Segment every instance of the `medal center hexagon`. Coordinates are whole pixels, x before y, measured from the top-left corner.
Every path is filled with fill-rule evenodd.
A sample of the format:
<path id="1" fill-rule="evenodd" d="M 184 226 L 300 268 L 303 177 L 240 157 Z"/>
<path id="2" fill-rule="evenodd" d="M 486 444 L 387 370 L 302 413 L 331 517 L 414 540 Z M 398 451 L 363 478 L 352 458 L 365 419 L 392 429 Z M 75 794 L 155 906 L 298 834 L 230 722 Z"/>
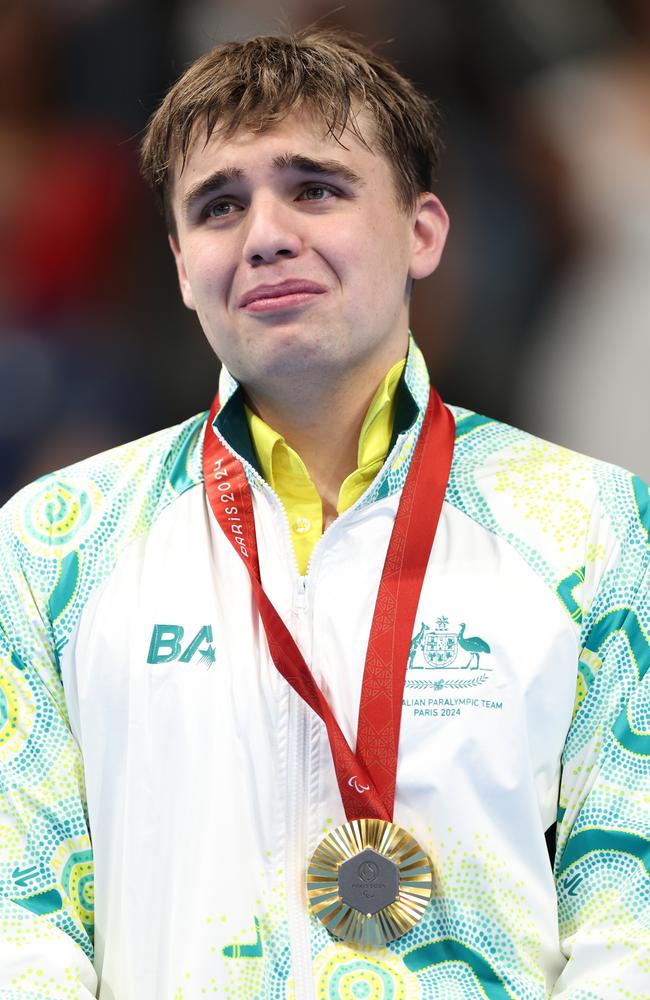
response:
<path id="1" fill-rule="evenodd" d="M 364 914 L 374 915 L 397 899 L 399 891 L 399 869 L 395 863 L 370 848 L 366 849 L 341 864 L 338 872 L 339 894 L 341 900 L 349 906 Z"/>

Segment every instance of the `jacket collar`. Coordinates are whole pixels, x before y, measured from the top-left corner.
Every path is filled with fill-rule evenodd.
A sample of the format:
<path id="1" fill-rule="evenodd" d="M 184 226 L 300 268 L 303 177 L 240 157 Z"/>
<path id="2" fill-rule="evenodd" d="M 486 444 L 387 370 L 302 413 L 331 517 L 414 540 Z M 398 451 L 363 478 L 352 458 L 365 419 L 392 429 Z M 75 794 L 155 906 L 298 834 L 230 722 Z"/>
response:
<path id="1" fill-rule="evenodd" d="M 389 455 L 401 435 L 407 434 L 414 446 L 427 402 L 429 389 L 429 379 L 424 357 L 410 335 L 406 366 L 397 391 L 395 415 Z M 258 463 L 245 414 L 243 388 L 223 365 L 219 380 L 219 392 L 221 407 L 214 426 L 233 452 L 255 470 L 258 476 L 262 476 Z M 408 434 L 413 429 L 413 434 Z"/>

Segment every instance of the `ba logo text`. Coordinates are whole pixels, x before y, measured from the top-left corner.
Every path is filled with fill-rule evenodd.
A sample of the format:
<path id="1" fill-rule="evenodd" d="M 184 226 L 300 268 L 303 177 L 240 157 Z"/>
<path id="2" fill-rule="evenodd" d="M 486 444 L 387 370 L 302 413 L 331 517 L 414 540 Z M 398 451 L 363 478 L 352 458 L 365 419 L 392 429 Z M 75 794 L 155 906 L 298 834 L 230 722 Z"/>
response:
<path id="1" fill-rule="evenodd" d="M 168 663 L 174 661 L 185 664 L 195 663 L 205 665 L 208 669 L 215 661 L 216 657 L 213 642 L 213 633 L 211 625 L 203 625 L 196 633 L 186 634 L 184 626 L 173 624 L 154 624 L 147 659 L 148 664 Z"/>

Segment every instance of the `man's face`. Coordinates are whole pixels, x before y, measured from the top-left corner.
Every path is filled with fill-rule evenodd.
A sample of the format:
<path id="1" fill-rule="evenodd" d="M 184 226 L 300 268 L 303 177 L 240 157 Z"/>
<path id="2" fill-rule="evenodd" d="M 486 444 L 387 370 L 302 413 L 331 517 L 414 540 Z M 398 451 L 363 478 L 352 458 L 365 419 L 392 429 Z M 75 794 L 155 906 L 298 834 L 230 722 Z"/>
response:
<path id="1" fill-rule="evenodd" d="M 385 157 L 370 151 L 349 132 L 344 135 L 345 148 L 303 114 L 294 114 L 264 134 L 240 131 L 225 140 L 214 134 L 205 147 L 199 138 L 191 149 L 184 170 L 175 178 L 172 200 L 178 235 L 172 242 L 184 303 L 195 310 L 214 352 L 242 384 L 256 390 L 294 378 L 322 380 L 364 374 L 376 381 L 407 351 L 409 279 L 428 275 L 437 265 L 446 232 L 446 215 L 434 195 L 423 195 L 413 213 L 398 206 L 393 175 Z"/>

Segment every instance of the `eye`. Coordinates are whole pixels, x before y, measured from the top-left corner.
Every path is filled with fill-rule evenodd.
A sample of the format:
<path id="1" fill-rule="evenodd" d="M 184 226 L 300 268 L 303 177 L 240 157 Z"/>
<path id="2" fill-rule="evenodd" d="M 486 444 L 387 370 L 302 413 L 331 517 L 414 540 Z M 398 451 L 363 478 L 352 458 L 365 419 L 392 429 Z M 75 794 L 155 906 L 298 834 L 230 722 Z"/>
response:
<path id="1" fill-rule="evenodd" d="M 226 200 L 210 202 L 203 210 L 202 217 L 206 219 L 216 219 L 223 218 L 232 214 L 236 210 L 237 206 L 232 202 Z"/>
<path id="2" fill-rule="evenodd" d="M 335 196 L 337 192 L 332 188 L 326 185 L 320 184 L 312 184 L 305 187 L 301 193 L 302 200 L 313 201 L 323 201 Z"/>

